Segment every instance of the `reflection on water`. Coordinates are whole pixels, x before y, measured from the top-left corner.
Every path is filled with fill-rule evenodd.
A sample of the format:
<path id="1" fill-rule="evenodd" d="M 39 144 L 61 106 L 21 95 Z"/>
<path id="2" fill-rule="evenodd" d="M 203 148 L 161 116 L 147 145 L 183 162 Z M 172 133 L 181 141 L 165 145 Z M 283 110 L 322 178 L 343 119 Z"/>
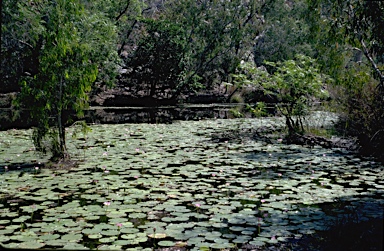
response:
<path id="1" fill-rule="evenodd" d="M 174 120 L 197 120 L 209 118 L 220 118 L 224 119 L 228 118 L 232 118 L 229 110 L 240 104 L 217 104 L 197 105 L 183 104 L 185 105 L 154 107 L 91 107 L 89 110 L 85 111 L 85 120 L 89 123 L 115 124 L 124 123 L 170 123 Z M 8 108 L 0 109 L 0 130 L 6 130 L 15 128 L 24 129 L 29 128 L 36 125 L 37 122 L 30 119 L 30 111 L 24 110 L 16 120 L 11 120 L 14 115 L 12 110 Z M 69 111 L 64 116 L 71 116 Z M 72 121 L 77 119 L 72 117 Z"/>
<path id="2" fill-rule="evenodd" d="M 174 120 L 197 120 L 209 118 L 220 118 L 222 119 L 231 118 L 231 115 L 229 111 L 235 105 L 227 104 L 213 104 L 209 105 L 199 105 L 177 106 L 155 107 L 94 107 L 86 112 L 86 120 L 90 123 L 114 123 L 112 124 L 121 123 L 170 123 Z"/>

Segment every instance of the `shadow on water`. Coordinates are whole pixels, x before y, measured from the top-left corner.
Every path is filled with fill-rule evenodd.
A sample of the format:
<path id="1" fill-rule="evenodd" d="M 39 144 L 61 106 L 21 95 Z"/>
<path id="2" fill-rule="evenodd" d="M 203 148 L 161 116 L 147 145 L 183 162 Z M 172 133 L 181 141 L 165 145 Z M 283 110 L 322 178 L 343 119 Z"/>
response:
<path id="1" fill-rule="evenodd" d="M 281 224 L 280 229 L 286 229 L 296 234 L 297 238 L 290 238 L 283 244 L 284 248 L 278 243 L 280 250 L 383 250 L 384 200 L 380 174 L 384 169 L 383 165 L 368 158 L 362 158 L 354 155 L 343 149 L 325 149 L 320 147 L 308 148 L 296 145 L 283 145 L 275 147 L 265 143 L 261 150 L 241 154 L 237 156 L 250 162 L 254 162 L 258 169 L 257 171 L 263 179 L 270 180 L 269 194 L 266 205 L 262 205 L 261 210 L 272 211 L 271 222 L 277 226 Z M 288 203 L 281 209 L 274 200 L 286 196 L 292 200 L 292 204 Z M 292 207 L 296 198 L 307 198 L 305 203 L 300 203 Z"/>
<path id="2" fill-rule="evenodd" d="M 321 203 L 309 205 L 302 205 L 297 208 L 297 211 L 292 211 L 276 213 L 279 210 L 274 210 L 269 219 L 263 219 L 272 226 L 263 227 L 259 237 L 263 238 L 264 232 L 276 234 L 276 239 L 283 240 L 282 242 L 274 242 L 274 234 L 268 245 L 263 247 L 258 247 L 247 244 L 243 245 L 242 250 L 265 250 L 308 251 L 326 251 L 333 250 L 337 251 L 348 250 L 352 251 L 371 250 L 379 251 L 383 250 L 384 238 L 383 229 L 384 223 L 382 202 L 381 204 L 374 198 L 367 197 L 361 201 L 357 201 L 355 196 L 340 197 L 337 201 L 330 203 Z M 284 232 L 288 233 L 289 237 L 285 238 L 279 237 Z M 321 211 L 326 212 L 320 219 Z M 370 216 L 366 217 L 368 213 Z"/>
<path id="3" fill-rule="evenodd" d="M 237 105 L 235 104 L 204 104 L 200 105 L 184 104 L 186 105 L 151 107 L 91 107 L 89 110 L 85 111 L 85 119 L 87 123 L 106 124 L 139 123 L 171 123 L 175 120 L 196 120 L 212 118 L 219 118 L 223 119 L 232 118 L 231 114 L 229 110 Z M 0 109 L 0 130 L 6 130 L 15 128 L 22 129 L 26 129 L 36 125 L 37 124 L 29 119 L 30 115 L 28 110 L 23 111 L 18 119 L 14 121 L 11 119 L 13 115 L 11 109 Z M 72 116 L 71 120 L 75 121 L 77 119 Z M 68 112 L 64 116 L 71 116 Z"/>
<path id="4" fill-rule="evenodd" d="M 114 107 L 95 107 L 86 112 L 86 118 L 87 122 L 92 123 L 112 124 L 125 123 L 171 123 L 175 120 L 197 120 L 209 118 L 220 118 L 225 119 L 230 117 L 229 110 L 232 106 L 230 105 L 220 105 L 218 105 L 181 106 L 151 107 L 124 107 L 120 108 Z"/>
<path id="5" fill-rule="evenodd" d="M 354 196 L 341 197 L 337 201 L 330 203 L 320 203 L 310 207 L 322 209 L 332 220 L 324 222 L 326 229 L 318 231 L 312 234 L 306 234 L 299 238 L 292 238 L 287 241 L 293 250 L 304 251 L 315 250 L 319 251 L 334 250 L 352 250 L 356 251 L 365 250 L 383 250 L 384 237 L 383 230 L 384 223 L 383 212 L 383 203 L 378 202 L 375 194 L 372 194 L 372 197 L 364 197 L 359 200 Z M 316 229 L 315 222 L 311 228 Z"/>
<path id="6" fill-rule="evenodd" d="M 16 163 L 8 164 L 0 163 L 0 173 L 2 173 L 8 171 L 30 171 L 32 172 L 45 166 L 45 164 L 43 163 Z"/>

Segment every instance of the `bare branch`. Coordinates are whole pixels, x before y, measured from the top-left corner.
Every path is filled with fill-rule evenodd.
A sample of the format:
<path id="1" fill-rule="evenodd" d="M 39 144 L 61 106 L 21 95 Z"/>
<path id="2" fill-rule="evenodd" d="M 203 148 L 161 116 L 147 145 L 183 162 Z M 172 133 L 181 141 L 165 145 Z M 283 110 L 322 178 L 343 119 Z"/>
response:
<path id="1" fill-rule="evenodd" d="M 380 81 L 379 85 L 384 89 L 384 76 L 383 74 L 373 59 L 371 54 L 366 46 L 366 45 L 363 39 L 360 39 L 360 43 L 361 43 L 364 54 L 370 62 L 373 68 L 378 75 L 379 75 Z"/>
<path id="2" fill-rule="evenodd" d="M 26 42 L 21 40 L 17 40 L 18 42 L 29 47 L 31 49 L 35 48 L 30 44 Z"/>

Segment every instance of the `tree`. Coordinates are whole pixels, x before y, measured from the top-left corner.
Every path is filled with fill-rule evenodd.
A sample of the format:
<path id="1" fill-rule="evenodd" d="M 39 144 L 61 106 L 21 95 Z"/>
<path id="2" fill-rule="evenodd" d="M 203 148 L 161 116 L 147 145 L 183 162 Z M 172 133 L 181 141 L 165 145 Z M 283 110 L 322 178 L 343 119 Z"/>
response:
<path id="1" fill-rule="evenodd" d="M 304 131 L 302 120 L 304 116 L 309 114 L 309 106 L 314 98 L 323 98 L 327 97 L 327 93 L 323 87 L 326 77 L 319 72 L 314 59 L 303 55 L 297 54 L 294 60 L 287 60 L 281 63 L 266 62 L 266 64 L 276 68 L 276 70 L 269 80 L 262 84 L 267 92 L 271 92 L 276 93 L 279 102 L 277 106 L 280 112 L 285 116 L 289 134 L 299 133 L 303 133 Z"/>
<path id="2" fill-rule="evenodd" d="M 264 8 L 263 15 L 265 22 L 263 30 L 256 40 L 254 48 L 254 57 L 255 61 L 258 66 L 264 65 L 264 61 L 269 61 L 274 62 L 288 60 L 294 58 L 296 54 L 302 54 L 314 57 L 314 49 L 309 38 L 309 25 L 305 15 L 308 8 L 305 0 L 297 1 L 275 0 L 273 1 L 269 1 Z"/>
<path id="3" fill-rule="evenodd" d="M 88 95 L 94 82 L 98 79 L 103 81 L 112 82 L 117 71 L 116 34 L 115 26 L 101 13 L 90 13 L 79 0 L 60 0 L 54 1 L 43 0 L 31 2 L 19 2 L 17 21 L 22 32 L 23 36 L 18 38 L 19 43 L 27 44 L 31 50 L 37 52 L 34 56 L 36 71 L 25 74 L 21 82 L 21 92 L 19 98 L 19 104 L 31 110 L 31 117 L 39 124 L 33 131 L 33 140 L 37 150 L 45 152 L 49 149 L 52 153 L 52 158 L 57 160 L 69 157 L 66 147 L 66 141 L 65 128 L 69 122 L 68 112 L 75 112 L 79 117 L 83 116 L 83 111 L 88 107 Z"/>
<path id="4" fill-rule="evenodd" d="M 318 48 L 323 49 L 324 47 L 345 49 L 354 50 L 353 57 L 359 54 L 364 55 L 371 66 L 375 76 L 380 82 L 381 89 L 384 89 L 384 76 L 383 69 L 378 65 L 384 62 L 384 1 L 362 1 L 364 0 L 331 1 L 325 2 L 317 0 L 308 0 L 309 8 L 315 10 L 308 14 L 312 17 L 312 35 L 318 39 L 322 35 L 321 44 Z M 339 67 L 334 64 L 330 66 Z M 358 55 L 357 59 L 362 59 Z M 346 44 L 346 47 L 341 46 Z M 320 23 L 318 20 L 322 20 Z"/>
<path id="5" fill-rule="evenodd" d="M 330 1 L 308 0 L 309 6 L 313 11 L 307 13 L 312 20 L 312 36 L 319 41 L 317 46 L 320 60 L 326 70 L 336 78 L 338 99 L 342 105 L 344 116 L 346 132 L 350 135 L 358 138 L 362 152 L 379 156 L 384 159 L 383 149 L 384 145 L 384 56 L 384 1 L 376 1 L 351 0 L 343 1 Z"/>
<path id="6" fill-rule="evenodd" d="M 185 51 L 188 56 L 184 64 L 185 72 L 184 80 L 178 85 L 175 91 L 176 96 L 182 91 L 194 86 L 197 82 L 208 88 L 227 80 L 229 74 L 234 73 L 241 60 L 247 58 L 252 54 L 252 50 L 256 36 L 260 33 L 263 20 L 261 12 L 263 5 L 260 1 L 253 0 L 247 1 L 240 0 L 230 1 L 212 1 L 208 0 L 198 1 L 193 0 L 179 1 L 170 0 L 165 2 L 165 10 L 163 15 L 159 18 L 174 22 L 178 25 L 183 28 L 186 33 L 187 43 Z"/>
<path id="7" fill-rule="evenodd" d="M 143 16 L 143 12 L 150 9 L 147 5 L 151 4 L 151 0 L 103 0 L 89 1 L 87 0 L 83 2 L 88 8 L 94 12 L 100 12 L 104 13 L 107 18 L 116 25 L 117 29 L 118 36 L 117 41 L 117 46 L 119 55 L 124 54 L 127 46 L 129 47 L 131 45 L 132 39 L 131 35 L 135 29 L 139 21 Z"/>
<path id="8" fill-rule="evenodd" d="M 18 1 L 6 0 L 1 1 L 1 29 L 0 33 L 1 37 L 0 42 L 0 49 L 1 53 L 0 62 L 0 69 L 1 85 L 0 92 L 12 92 L 21 90 L 18 84 L 25 71 L 26 72 L 32 72 L 36 63 L 31 59 L 34 52 L 28 44 L 22 42 L 19 38 L 23 35 L 17 25 L 16 17 L 18 16 Z"/>
<path id="9" fill-rule="evenodd" d="M 280 62 L 265 62 L 265 64 L 273 67 L 273 74 L 269 74 L 265 69 L 256 68 L 253 63 L 243 63 L 239 69 L 239 73 L 233 75 L 235 85 L 257 85 L 262 87 L 266 94 L 275 96 L 277 100 L 277 108 L 286 119 L 286 125 L 288 129 L 288 134 L 292 135 L 304 133 L 303 120 L 304 116 L 308 115 L 310 110 L 310 106 L 314 99 L 319 99 L 327 97 L 327 91 L 324 89 L 326 81 L 331 80 L 325 75 L 321 74 L 315 60 L 307 56 L 299 54 L 293 59 Z"/>
<path id="10" fill-rule="evenodd" d="M 152 98 L 160 99 L 168 99 L 173 98 L 172 93 L 183 79 L 186 41 L 184 30 L 179 25 L 163 20 L 142 19 L 140 22 L 142 26 L 143 34 L 141 40 L 138 42 L 137 47 L 132 56 L 128 57 L 126 61 L 126 65 L 129 71 L 126 75 L 131 83 L 136 85 L 136 90 L 141 90 L 148 91 L 147 95 Z"/>

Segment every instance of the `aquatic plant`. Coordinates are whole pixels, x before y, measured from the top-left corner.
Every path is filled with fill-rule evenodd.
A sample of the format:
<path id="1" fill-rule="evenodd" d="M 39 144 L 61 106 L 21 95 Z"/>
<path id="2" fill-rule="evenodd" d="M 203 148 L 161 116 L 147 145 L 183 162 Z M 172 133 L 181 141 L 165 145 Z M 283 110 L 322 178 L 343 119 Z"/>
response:
<path id="1" fill-rule="evenodd" d="M 88 143 L 94 147 L 86 149 L 87 160 L 70 169 L 49 169 L 41 166 L 38 173 L 32 166 L 27 168 L 11 168 L 1 172 L 0 203 L 0 245 L 9 248 L 63 248 L 134 249 L 139 250 L 183 246 L 189 250 L 209 249 L 216 250 L 247 246 L 254 248 L 284 242 L 289 239 L 327 229 L 352 206 L 360 221 L 382 215 L 383 200 L 382 196 L 384 171 L 383 166 L 371 160 L 361 159 L 341 149 L 310 148 L 250 139 L 214 141 L 211 136 L 216 133 L 239 128 L 245 131 L 267 125 L 275 128 L 284 127 L 283 121 L 273 118 L 265 118 L 261 123 L 259 119 L 231 120 L 182 121 L 167 125 L 91 125 L 93 133 L 88 135 Z M 12 167 L 20 166 L 20 161 L 31 163 L 43 162 L 45 160 L 29 152 L 28 132 L 19 130 L 10 132 L 0 132 L 1 139 L 14 138 L 14 146 L 3 150 L 2 165 Z M 132 133 L 128 142 L 124 136 L 126 128 Z M 108 158 L 100 157 L 108 144 Z M 137 154 L 136 148 L 145 149 L 145 153 Z M 80 145 L 69 142 L 69 146 Z M 84 152 L 79 152 L 80 159 Z M 162 141 L 158 140 L 161 133 Z"/>

